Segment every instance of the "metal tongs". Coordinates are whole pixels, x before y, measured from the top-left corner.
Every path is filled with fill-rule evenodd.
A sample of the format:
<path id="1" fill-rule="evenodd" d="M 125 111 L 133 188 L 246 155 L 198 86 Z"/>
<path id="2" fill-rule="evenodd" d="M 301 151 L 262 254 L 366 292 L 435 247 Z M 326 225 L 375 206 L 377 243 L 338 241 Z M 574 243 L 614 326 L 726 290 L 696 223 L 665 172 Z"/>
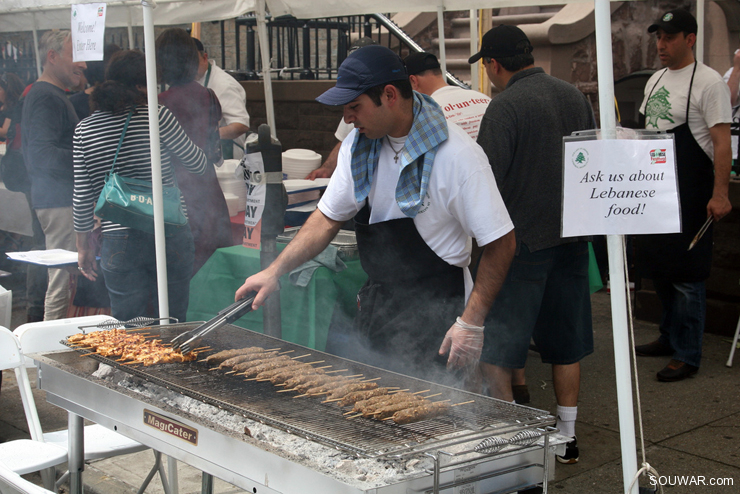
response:
<path id="1" fill-rule="evenodd" d="M 687 250 L 690 251 L 703 236 L 713 220 L 713 216 L 709 216 L 692 241 L 689 246 Z"/>
<path id="2" fill-rule="evenodd" d="M 248 296 L 238 301 L 222 310 L 212 319 L 194 329 L 181 334 L 171 340 L 172 348 L 180 350 L 183 355 L 189 353 L 194 349 L 198 347 L 203 337 L 212 331 L 237 320 L 252 310 L 252 305 L 256 296 L 257 292 L 251 292 Z"/>

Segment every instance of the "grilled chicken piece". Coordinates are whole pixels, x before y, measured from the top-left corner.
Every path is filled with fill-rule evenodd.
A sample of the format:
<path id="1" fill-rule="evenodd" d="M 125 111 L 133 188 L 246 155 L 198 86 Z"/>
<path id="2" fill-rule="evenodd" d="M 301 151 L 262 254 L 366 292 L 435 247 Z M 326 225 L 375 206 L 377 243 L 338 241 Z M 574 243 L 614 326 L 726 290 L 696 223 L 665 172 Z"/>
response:
<path id="1" fill-rule="evenodd" d="M 447 413 L 452 406 L 447 402 L 435 402 L 433 403 L 428 403 L 415 407 L 397 411 L 392 416 L 392 420 L 397 424 L 401 425 L 431 419 Z"/>

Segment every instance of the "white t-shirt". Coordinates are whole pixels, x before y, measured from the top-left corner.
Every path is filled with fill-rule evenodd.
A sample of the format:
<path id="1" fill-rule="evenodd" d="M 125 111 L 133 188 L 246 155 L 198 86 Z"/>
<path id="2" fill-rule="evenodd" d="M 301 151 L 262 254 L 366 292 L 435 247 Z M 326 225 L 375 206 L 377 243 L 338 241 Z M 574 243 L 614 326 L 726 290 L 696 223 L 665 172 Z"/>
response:
<path id="1" fill-rule="evenodd" d="M 213 60 L 208 60 L 211 67 L 211 72 L 207 87 L 205 84 L 206 74 L 198 82 L 202 85 L 213 90 L 219 100 L 222 110 L 222 118 L 218 125 L 222 127 L 237 122 L 249 126 L 250 118 L 246 108 L 246 92 L 239 82 L 215 64 Z M 243 148 L 246 140 L 246 135 L 244 134 L 233 140 L 237 144 Z M 239 150 L 234 146 L 234 159 L 240 159 L 243 155 L 243 151 Z"/>
<path id="2" fill-rule="evenodd" d="M 709 129 L 719 123 L 731 123 L 731 109 L 729 88 L 716 71 L 699 62 L 696 68 L 691 94 L 691 107 L 689 111 L 689 127 L 696 141 L 712 160 L 713 158 L 713 145 Z M 647 82 L 644 92 L 644 99 L 639 111 L 646 116 L 646 129 L 668 130 L 685 123 L 687 96 L 695 64 L 691 64 L 679 70 L 658 70 Z M 646 105 L 648 96 L 650 97 L 650 103 Z"/>
<path id="3" fill-rule="evenodd" d="M 503 236 L 514 228 L 500 194 L 486 156 L 482 149 L 457 126 L 449 126 L 449 138 L 438 148 L 431 174 L 427 196 L 422 207 L 414 219 L 415 226 L 424 241 L 439 257 L 454 266 L 468 267 L 472 245 L 470 236 L 476 238 L 479 245 L 483 246 Z M 354 196 L 354 186 L 351 174 L 351 149 L 354 139 L 354 130 L 343 143 L 340 149 L 337 166 L 326 191 L 318 205 L 323 214 L 335 221 L 347 221 L 364 207 L 365 201 L 357 203 Z M 380 153 L 377 172 L 368 197 L 371 207 L 370 224 L 406 217 L 396 203 L 395 190 L 400 174 L 400 160 L 397 165 L 393 159 L 395 154 L 385 138 Z M 404 138 L 391 139 L 393 148 L 400 149 L 405 142 Z M 470 292 L 472 281 L 466 268 L 466 297 Z"/>
<path id="4" fill-rule="evenodd" d="M 335 137 L 340 141 L 344 141 L 345 139 L 354 128 L 354 124 L 349 124 L 344 121 L 344 118 L 342 118 L 335 132 Z"/>
<path id="5" fill-rule="evenodd" d="M 448 123 L 454 123 L 466 131 L 473 140 L 477 139 L 480 122 L 491 100 L 489 96 L 479 92 L 471 90 L 467 90 L 456 86 L 445 86 L 435 91 L 431 96 L 440 106 L 444 113 Z"/>

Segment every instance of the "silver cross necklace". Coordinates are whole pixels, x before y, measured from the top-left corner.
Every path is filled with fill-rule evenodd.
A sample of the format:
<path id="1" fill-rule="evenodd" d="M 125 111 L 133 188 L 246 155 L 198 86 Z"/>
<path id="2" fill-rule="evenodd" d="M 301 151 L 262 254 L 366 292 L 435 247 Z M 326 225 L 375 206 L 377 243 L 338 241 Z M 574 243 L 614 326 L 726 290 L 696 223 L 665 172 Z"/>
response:
<path id="1" fill-rule="evenodd" d="M 399 155 L 406 145 L 404 143 L 399 150 L 396 150 L 393 146 L 389 137 L 387 136 L 386 136 L 388 143 L 392 150 L 395 154 L 394 158 L 394 162 L 397 164 L 398 163 Z"/>

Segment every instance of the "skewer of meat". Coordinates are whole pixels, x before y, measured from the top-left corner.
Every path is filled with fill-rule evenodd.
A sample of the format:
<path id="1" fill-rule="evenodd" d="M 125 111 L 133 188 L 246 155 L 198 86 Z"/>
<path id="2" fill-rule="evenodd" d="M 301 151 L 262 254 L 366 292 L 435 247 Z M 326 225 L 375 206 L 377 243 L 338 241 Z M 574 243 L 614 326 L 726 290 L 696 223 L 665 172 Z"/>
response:
<path id="1" fill-rule="evenodd" d="M 356 413 L 361 412 L 367 408 L 372 406 L 377 407 L 405 401 L 420 401 L 424 398 L 416 394 L 404 392 L 399 392 L 397 393 L 374 397 L 364 400 L 355 403 L 352 411 Z"/>
<path id="2" fill-rule="evenodd" d="M 288 379 L 292 376 L 299 372 L 315 372 L 315 367 L 309 363 L 303 362 L 297 362 L 299 363 L 285 367 L 280 367 L 264 371 L 257 374 L 253 380 L 260 381 L 272 381 L 277 376 L 287 376 L 283 379 L 275 381 L 277 382 L 281 382 Z"/>
<path id="3" fill-rule="evenodd" d="M 230 358 L 240 355 L 254 353 L 263 353 L 267 351 L 272 351 L 275 349 L 267 350 L 261 347 L 247 347 L 243 348 L 224 350 L 208 356 L 205 360 L 208 365 L 217 365 Z"/>
<path id="4" fill-rule="evenodd" d="M 378 387 L 377 383 L 373 382 L 358 382 L 354 383 L 350 383 L 333 390 L 329 393 L 329 399 L 340 399 L 348 394 L 352 392 L 377 389 Z"/>
<path id="5" fill-rule="evenodd" d="M 324 401 L 326 402 L 332 402 L 336 401 L 341 407 L 352 405 L 357 402 L 378 396 L 386 395 L 394 388 L 382 387 L 377 387 L 379 388 L 365 390 L 353 391 L 346 394 L 340 398 L 330 399 Z"/>
<path id="6" fill-rule="evenodd" d="M 217 368 L 222 370 L 226 369 L 230 369 L 239 363 L 248 362 L 271 357 L 279 355 L 277 351 L 273 351 L 271 352 L 252 353 L 246 354 L 238 355 L 225 360 L 219 364 Z"/>
<path id="7" fill-rule="evenodd" d="M 451 405 L 446 401 L 439 401 L 441 402 L 426 403 L 419 406 L 404 409 L 396 412 L 389 417 L 385 418 L 385 420 L 393 420 L 397 425 L 402 425 L 438 417 L 447 413 L 453 405 Z"/>
<path id="8" fill-rule="evenodd" d="M 278 357 L 271 361 L 266 362 L 256 366 L 251 366 L 238 375 L 249 377 L 254 377 L 262 372 L 279 368 L 284 368 L 296 366 L 300 366 L 302 362 L 288 358 L 284 359 Z M 239 364 L 233 368 L 237 370 Z"/>

